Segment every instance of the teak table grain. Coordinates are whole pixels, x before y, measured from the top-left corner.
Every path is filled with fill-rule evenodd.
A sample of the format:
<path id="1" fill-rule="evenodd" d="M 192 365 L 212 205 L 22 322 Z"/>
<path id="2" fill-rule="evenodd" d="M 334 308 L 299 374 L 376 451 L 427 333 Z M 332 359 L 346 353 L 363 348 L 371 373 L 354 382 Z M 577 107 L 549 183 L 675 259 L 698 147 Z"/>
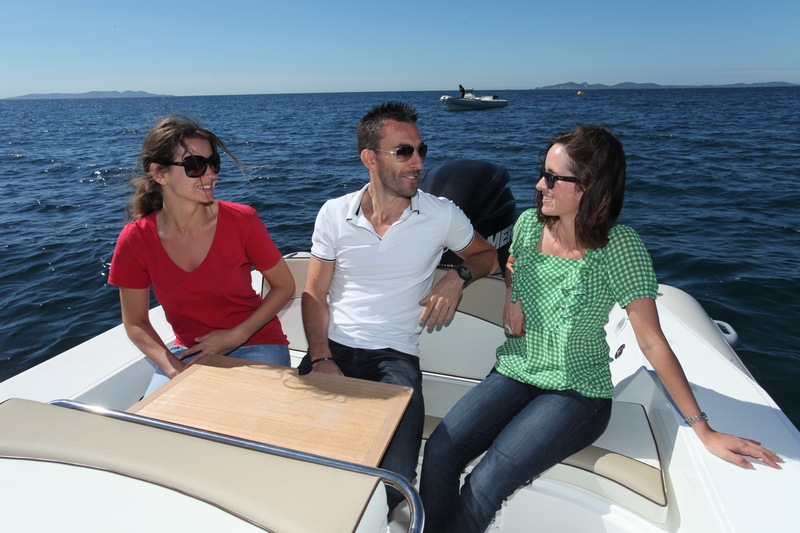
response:
<path id="1" fill-rule="evenodd" d="M 129 412 L 166 421 L 369 466 L 378 466 L 413 392 L 407 387 L 316 373 L 300 377 L 294 368 L 266 365 L 229 357 L 209 356 L 184 371 L 163 387 L 131 407 Z"/>

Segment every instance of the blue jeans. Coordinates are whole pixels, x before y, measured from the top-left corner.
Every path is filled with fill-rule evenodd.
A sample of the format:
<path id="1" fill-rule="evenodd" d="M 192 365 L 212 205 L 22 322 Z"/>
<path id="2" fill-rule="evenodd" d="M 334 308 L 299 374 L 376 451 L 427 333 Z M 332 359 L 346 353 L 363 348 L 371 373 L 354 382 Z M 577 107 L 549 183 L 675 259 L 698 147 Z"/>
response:
<path id="1" fill-rule="evenodd" d="M 375 349 L 362 349 L 349 347 L 329 340 L 329 345 L 335 362 L 345 376 L 411 387 L 413 391 L 411 399 L 379 466 L 384 469 L 400 474 L 410 482 L 416 477 L 416 467 L 418 463 L 424 423 L 425 411 L 422 393 L 422 377 L 418 357 L 400 352 L 391 348 Z M 403 498 L 399 492 L 392 488 L 386 488 L 390 513 Z M 298 367 L 299 374 L 303 375 L 311 372 L 310 356 L 306 355 Z"/>
<path id="2" fill-rule="evenodd" d="M 611 411 L 611 399 L 585 397 L 574 391 L 549 391 L 516 381 L 493 370 L 485 379 L 460 399 L 435 430 L 426 444 L 420 484 L 420 491 L 426 515 L 426 530 L 438 532 L 484 533 L 505 499 L 542 472 L 595 441 L 607 427 Z M 459 493 L 460 476 L 466 466 L 483 452 L 487 453 L 467 477 Z"/>
<path id="3" fill-rule="evenodd" d="M 237 348 L 228 354 L 229 357 L 243 359 L 259 363 L 286 366 L 291 366 L 289 349 L 287 345 L 269 344 L 262 344 L 260 345 L 244 345 Z M 144 395 L 145 397 L 170 381 L 170 379 L 158 366 Z M 179 345 L 175 345 L 170 348 L 171 353 L 179 358 L 189 348 Z M 182 360 L 187 363 L 195 357 L 193 355 Z"/>

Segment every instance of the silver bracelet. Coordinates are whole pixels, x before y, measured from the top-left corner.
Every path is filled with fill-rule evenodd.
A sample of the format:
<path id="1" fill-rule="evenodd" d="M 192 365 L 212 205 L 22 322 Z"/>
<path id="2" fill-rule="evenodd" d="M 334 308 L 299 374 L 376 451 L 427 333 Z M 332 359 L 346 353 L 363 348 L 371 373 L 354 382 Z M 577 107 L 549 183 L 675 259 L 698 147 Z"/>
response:
<path id="1" fill-rule="evenodd" d="M 685 417 L 684 420 L 687 424 L 691 426 L 695 421 L 701 420 L 708 421 L 708 419 L 707 415 L 703 412 L 699 414 L 694 416 L 689 417 Z"/>

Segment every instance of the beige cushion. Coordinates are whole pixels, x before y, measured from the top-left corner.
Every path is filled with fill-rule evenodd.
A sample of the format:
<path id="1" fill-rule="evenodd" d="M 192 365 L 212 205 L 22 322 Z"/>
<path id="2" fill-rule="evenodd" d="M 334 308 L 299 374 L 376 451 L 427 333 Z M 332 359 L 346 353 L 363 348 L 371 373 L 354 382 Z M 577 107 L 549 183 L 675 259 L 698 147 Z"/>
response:
<path id="1" fill-rule="evenodd" d="M 87 466 L 158 484 L 207 502 L 259 526 L 273 531 L 306 533 L 310 531 L 355 531 L 367 504 L 382 485 L 376 477 L 281 457 L 80 411 L 25 400 L 11 399 L 0 404 L 0 457 L 25 458 Z M 310 513 L 308 502 L 315 502 Z"/>

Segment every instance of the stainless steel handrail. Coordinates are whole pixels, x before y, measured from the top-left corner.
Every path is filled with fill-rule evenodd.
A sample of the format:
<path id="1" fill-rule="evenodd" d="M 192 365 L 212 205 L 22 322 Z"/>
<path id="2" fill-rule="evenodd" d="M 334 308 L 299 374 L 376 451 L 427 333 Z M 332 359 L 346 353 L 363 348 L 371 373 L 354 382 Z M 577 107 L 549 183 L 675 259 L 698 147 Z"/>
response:
<path id="1" fill-rule="evenodd" d="M 396 473 L 381 469 L 357 464 L 241 438 L 235 437 L 130 413 L 105 408 L 71 400 L 57 400 L 48 402 L 52 405 L 88 412 L 115 419 L 179 433 L 185 435 L 195 437 L 287 458 L 340 469 L 377 477 L 387 485 L 393 487 L 401 493 L 409 505 L 410 519 L 408 531 L 412 533 L 422 533 L 424 526 L 424 512 L 419 494 L 405 478 Z"/>

